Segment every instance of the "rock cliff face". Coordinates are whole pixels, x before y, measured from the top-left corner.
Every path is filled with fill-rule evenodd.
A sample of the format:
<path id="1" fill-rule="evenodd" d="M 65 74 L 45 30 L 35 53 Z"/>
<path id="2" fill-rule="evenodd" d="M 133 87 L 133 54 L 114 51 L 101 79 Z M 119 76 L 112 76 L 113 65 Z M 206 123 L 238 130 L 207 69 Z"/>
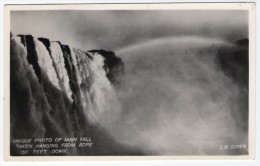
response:
<path id="1" fill-rule="evenodd" d="M 101 50 L 94 50 L 87 52 L 64 45 L 56 41 L 50 41 L 44 38 L 35 38 L 30 35 L 21 35 L 11 37 L 10 77 L 10 99 L 11 105 L 10 109 L 11 125 L 11 155 L 20 155 L 12 142 L 13 139 L 37 138 L 78 137 L 90 137 L 94 141 L 95 147 L 88 149 L 75 148 L 65 155 L 109 155 L 124 154 L 124 148 L 113 140 L 108 133 L 102 129 L 102 125 L 106 125 L 109 121 L 103 122 L 104 117 L 112 121 L 117 112 L 120 111 L 120 106 L 112 83 L 117 84 L 124 69 L 122 61 L 112 52 Z M 31 150 L 28 155 L 32 155 Z"/>

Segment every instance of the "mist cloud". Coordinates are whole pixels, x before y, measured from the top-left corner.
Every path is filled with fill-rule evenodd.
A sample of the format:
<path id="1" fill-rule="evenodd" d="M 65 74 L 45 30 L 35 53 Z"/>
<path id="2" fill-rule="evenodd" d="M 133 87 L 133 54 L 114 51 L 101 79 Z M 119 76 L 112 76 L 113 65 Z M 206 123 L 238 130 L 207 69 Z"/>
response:
<path id="1" fill-rule="evenodd" d="M 230 49 L 234 49 L 232 44 L 226 41 L 207 38 L 186 36 L 184 37 L 170 38 L 157 40 L 146 43 L 140 44 L 120 50 L 119 53 L 125 63 L 126 71 L 122 88 L 118 91 L 118 95 L 123 107 L 121 117 L 109 126 L 106 126 L 108 131 L 112 134 L 117 141 L 128 146 L 142 149 L 146 154 L 155 155 L 206 155 L 213 154 L 215 155 L 232 154 L 237 152 L 219 150 L 221 145 L 238 144 L 247 144 L 247 132 L 241 126 L 247 122 L 241 119 L 246 104 L 242 99 L 243 94 L 240 87 L 230 78 L 226 76 L 220 68 L 216 60 L 217 53 L 213 46 L 224 47 Z"/>

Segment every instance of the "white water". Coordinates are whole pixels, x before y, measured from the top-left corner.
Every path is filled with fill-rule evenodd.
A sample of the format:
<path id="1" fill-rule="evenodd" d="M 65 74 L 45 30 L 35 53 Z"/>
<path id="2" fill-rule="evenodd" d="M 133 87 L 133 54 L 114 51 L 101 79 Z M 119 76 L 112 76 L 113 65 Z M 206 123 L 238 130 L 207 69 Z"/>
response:
<path id="1" fill-rule="evenodd" d="M 71 80 L 76 83 L 79 88 L 77 93 L 79 93 L 81 103 L 77 103 L 83 107 L 84 113 L 89 122 L 92 124 L 104 125 L 113 119 L 120 110 L 120 103 L 119 103 L 114 89 L 106 76 L 106 72 L 103 67 L 104 67 L 104 59 L 101 55 L 97 54 L 89 53 L 92 59 L 87 56 L 84 52 L 78 49 L 69 48 L 71 53 L 71 60 L 69 63 L 74 67 L 75 71 L 76 80 Z M 41 69 L 41 72 L 46 74 L 48 80 L 59 90 L 63 91 L 66 95 L 69 100 L 73 102 L 72 95 L 73 93 L 70 86 L 68 73 L 66 68 L 62 50 L 61 45 L 57 42 L 51 42 L 50 48 L 51 56 L 41 41 L 34 38 L 35 47 L 37 54 L 38 62 Z M 16 42 L 24 48 L 24 47 L 21 43 L 20 37 L 16 37 Z M 33 72 L 32 65 L 29 64 L 30 67 Z"/>
<path id="2" fill-rule="evenodd" d="M 38 61 L 39 65 L 41 68 L 43 72 L 45 72 L 52 83 L 56 88 L 61 90 L 60 83 L 59 84 L 59 79 L 53 65 L 53 62 L 49 53 L 43 43 L 36 39 L 34 39 L 35 47 L 36 51 L 38 55 Z"/>
<path id="3" fill-rule="evenodd" d="M 53 60 L 57 70 L 57 75 L 58 73 L 60 83 L 63 88 L 64 92 L 67 94 L 68 100 L 69 98 L 72 102 L 72 92 L 70 88 L 69 81 L 68 73 L 67 72 L 65 66 L 64 58 L 63 57 L 63 53 L 61 49 L 60 44 L 57 42 L 51 42 L 50 51 L 51 49 L 51 54 L 53 58 Z"/>
<path id="4" fill-rule="evenodd" d="M 115 93 L 115 91 L 110 82 L 106 76 L 106 72 L 104 69 L 104 58 L 97 54 L 95 53 L 92 55 L 93 59 L 91 64 L 90 62 L 90 67 L 92 74 L 93 83 L 91 84 L 90 93 L 91 97 L 92 95 L 93 104 L 96 109 L 95 113 L 98 120 L 97 122 L 103 125 L 107 125 L 107 123 L 111 123 L 118 115 L 120 112 L 121 107 L 119 102 Z"/>

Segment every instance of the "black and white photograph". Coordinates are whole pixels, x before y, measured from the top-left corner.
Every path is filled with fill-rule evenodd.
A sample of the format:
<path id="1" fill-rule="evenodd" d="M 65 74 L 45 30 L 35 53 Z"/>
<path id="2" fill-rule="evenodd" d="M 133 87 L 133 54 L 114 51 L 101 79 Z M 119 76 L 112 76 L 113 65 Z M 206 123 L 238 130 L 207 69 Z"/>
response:
<path id="1" fill-rule="evenodd" d="M 209 156 L 252 157 L 253 142 L 250 136 L 250 129 L 253 129 L 250 116 L 254 114 L 254 109 L 250 104 L 254 91 L 249 89 L 254 87 L 251 79 L 252 59 L 256 56 L 249 51 L 255 44 L 250 31 L 250 10 L 248 6 L 253 5 L 249 3 L 247 7 L 218 9 L 206 8 L 204 3 L 201 7 L 177 8 L 174 4 L 166 5 L 141 4 L 137 5 L 86 5 L 86 8 L 71 8 L 61 5 L 47 5 L 41 9 L 40 5 L 14 6 L 9 8 L 10 26 L 8 30 L 9 56 L 10 83 L 9 88 L 9 109 L 6 113 L 8 122 L 7 145 L 9 157 L 50 156 L 116 156 L 120 157 L 127 156 Z"/>

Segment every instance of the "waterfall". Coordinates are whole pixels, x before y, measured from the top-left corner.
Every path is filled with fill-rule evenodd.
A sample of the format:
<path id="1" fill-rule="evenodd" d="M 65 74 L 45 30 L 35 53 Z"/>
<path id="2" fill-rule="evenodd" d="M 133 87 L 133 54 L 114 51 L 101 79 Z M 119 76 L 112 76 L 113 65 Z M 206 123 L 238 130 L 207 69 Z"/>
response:
<path id="1" fill-rule="evenodd" d="M 240 149 L 224 150 L 220 147 L 230 144 L 248 146 L 248 39 L 235 42 L 229 42 L 221 40 L 194 36 L 162 38 L 135 44 L 118 50 L 118 58 L 113 51 L 97 50 L 83 51 L 64 44 L 58 41 L 50 41 L 45 38 L 36 38 L 30 35 L 19 35 L 11 37 L 10 72 L 10 96 L 11 104 L 10 108 L 11 126 L 11 155 L 22 155 L 12 141 L 17 139 L 64 138 L 79 138 L 90 137 L 94 144 L 93 148 L 84 148 L 74 147 L 67 153 L 57 155 L 238 155 L 248 154 L 248 148 Z M 33 144 L 29 155 L 36 155 L 33 150 L 41 146 Z M 49 150 L 44 155 L 53 155 Z"/>
<path id="2" fill-rule="evenodd" d="M 87 52 L 64 45 L 56 41 L 50 41 L 44 38 L 35 38 L 30 35 L 20 35 L 11 38 L 11 135 L 11 139 L 22 138 L 68 137 L 72 137 L 89 136 L 92 132 L 93 128 L 100 126 L 101 127 L 109 123 L 107 119 L 113 119 L 120 111 L 120 104 L 117 98 L 115 90 L 108 77 L 107 78 L 108 71 L 106 62 L 106 58 L 97 51 Z M 74 153 L 79 153 L 74 150 Z"/>

